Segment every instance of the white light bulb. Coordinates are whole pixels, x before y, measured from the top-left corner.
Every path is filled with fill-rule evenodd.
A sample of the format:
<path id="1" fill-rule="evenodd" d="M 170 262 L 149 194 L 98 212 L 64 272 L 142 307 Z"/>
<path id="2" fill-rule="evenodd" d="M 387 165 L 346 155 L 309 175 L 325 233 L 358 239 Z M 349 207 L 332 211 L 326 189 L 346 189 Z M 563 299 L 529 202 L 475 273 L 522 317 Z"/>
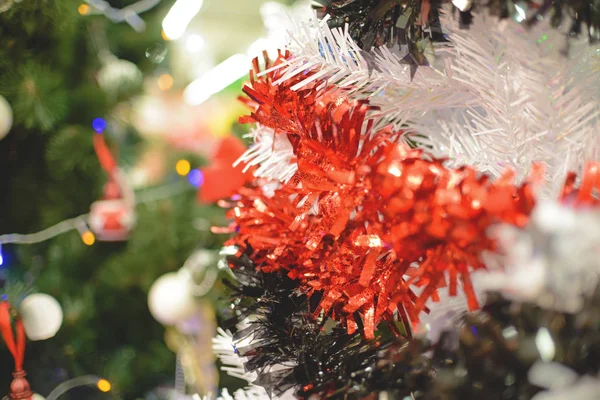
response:
<path id="1" fill-rule="evenodd" d="M 184 98 L 186 102 L 191 105 L 198 105 L 209 99 L 212 95 L 217 93 L 247 74 L 250 68 L 249 58 L 243 54 L 235 54 L 206 73 L 200 78 L 194 81 L 187 86 L 184 92 Z"/>
<path id="2" fill-rule="evenodd" d="M 187 37 L 185 45 L 187 50 L 187 51 L 191 53 L 196 53 L 200 51 L 203 47 L 205 42 L 204 41 L 204 40 L 201 36 L 196 34 L 193 34 Z"/>
<path id="3" fill-rule="evenodd" d="M 201 9 L 204 0 L 177 0 L 171 8 L 163 21 L 162 26 L 166 37 L 172 40 L 180 38 L 185 32 L 189 23 Z"/>

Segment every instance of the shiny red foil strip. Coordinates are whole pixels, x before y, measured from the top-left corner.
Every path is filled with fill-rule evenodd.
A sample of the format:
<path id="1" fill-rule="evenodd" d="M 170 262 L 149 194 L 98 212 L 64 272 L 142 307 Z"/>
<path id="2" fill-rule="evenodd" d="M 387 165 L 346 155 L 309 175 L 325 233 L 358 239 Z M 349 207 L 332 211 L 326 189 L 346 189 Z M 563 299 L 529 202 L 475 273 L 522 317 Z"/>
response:
<path id="1" fill-rule="evenodd" d="M 297 92 L 290 89 L 310 72 L 279 82 L 280 72 L 276 69 L 257 78 L 258 66 L 258 62 L 244 91 L 249 96 L 245 101 L 253 110 L 251 115 L 240 118 L 241 122 L 261 124 L 287 136 L 293 146 L 298 165 L 298 172 L 269 199 L 258 186 L 243 188 L 228 215 L 233 221 L 229 231 L 238 233 L 227 243 L 239 247 L 249 255 L 259 269 L 265 272 L 284 271 L 299 282 L 299 289 L 310 295 L 323 293 L 316 314 L 324 313 L 339 321 L 352 333 L 360 329 L 365 338 L 372 339 L 379 323 L 416 323 L 428 300 L 438 300 L 438 288 L 447 287 L 455 295 L 460 280 L 471 310 L 479 308 L 469 273 L 485 267 L 481 258 L 482 252 L 495 249 L 495 243 L 485 233 L 492 224 L 503 223 L 524 226 L 535 204 L 534 186 L 543 176 L 541 166 L 535 167 L 530 179 L 519 185 L 513 184 L 514 173 L 509 171 L 500 179 L 493 181 L 469 167 L 453 169 L 444 167 L 444 161 L 397 142 L 402 133 L 385 128 L 375 131 L 368 113 L 374 109 L 365 101 L 351 100 L 346 92 L 326 86 L 318 78 Z M 589 167 L 583 182 L 585 193 L 567 185 L 564 194 L 576 193 L 579 202 L 591 202 L 593 188 L 598 188 L 598 165 Z M 289 54 L 282 54 L 275 64 L 284 63 Z M 420 289 L 418 296 L 411 288 L 412 284 Z"/>

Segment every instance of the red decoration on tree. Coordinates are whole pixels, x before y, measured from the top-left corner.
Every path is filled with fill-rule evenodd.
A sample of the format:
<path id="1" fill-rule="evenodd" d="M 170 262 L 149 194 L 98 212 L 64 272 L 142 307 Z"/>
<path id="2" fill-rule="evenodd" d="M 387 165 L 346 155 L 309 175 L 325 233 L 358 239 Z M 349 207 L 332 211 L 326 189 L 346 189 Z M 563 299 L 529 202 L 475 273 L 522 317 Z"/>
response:
<path id="1" fill-rule="evenodd" d="M 253 110 L 250 116 L 240 118 L 241 122 L 261 124 L 288 138 L 294 149 L 298 170 L 289 182 L 282 184 L 271 198 L 259 187 L 243 188 L 228 215 L 234 221 L 229 231 L 238 233 L 229 242 L 248 254 L 258 268 L 265 272 L 284 271 L 299 282 L 299 289 L 311 296 L 320 293 L 320 301 L 316 314 L 323 313 L 342 323 L 351 334 L 361 326 L 363 335 L 371 339 L 378 324 L 400 320 L 407 326 L 417 322 L 428 300 L 438 301 L 438 288 L 448 287 L 450 295 L 456 295 L 460 280 L 471 310 L 479 307 L 469 276 L 472 270 L 485 268 L 481 254 L 495 248 L 495 242 L 486 235 L 488 228 L 498 222 L 524 226 L 535 204 L 534 187 L 543 177 L 541 166 L 535 166 L 529 180 L 519 185 L 513 185 L 514 174 L 511 170 L 494 182 L 469 167 L 451 169 L 444 167 L 444 161 L 401 143 L 402 133 L 385 128 L 373 130 L 374 120 L 368 116 L 375 109 L 363 100 L 351 100 L 344 91 L 326 86 L 322 80 L 315 79 L 300 90 L 291 90 L 297 82 L 307 80 L 306 75 L 281 80 L 280 70 L 273 68 L 258 79 L 251 72 L 251 83 L 243 88 L 249 99 L 244 100 Z M 579 202 L 592 201 L 592 180 L 597 187 L 600 179 L 588 173 L 577 196 Z M 274 65 L 283 63 L 287 55 L 281 55 Z M 253 72 L 259 73 L 256 60 Z"/>
<path id="2" fill-rule="evenodd" d="M 230 197 L 236 193 L 239 189 L 247 183 L 253 181 L 252 171 L 243 171 L 244 165 L 234 165 L 237 159 L 246 151 L 246 147 L 240 139 L 234 136 L 228 136 L 220 141 L 214 154 L 211 159 L 211 165 L 202 169 L 204 181 L 198 192 L 198 198 L 200 202 L 207 203 L 215 202 L 221 199 Z"/>
<path id="3" fill-rule="evenodd" d="M 259 123 L 287 136 L 293 146 L 299 171 L 269 199 L 259 188 L 241 190 L 241 198 L 228 215 L 236 221 L 232 229 L 239 233 L 228 243 L 241 247 L 264 272 L 287 270 L 290 277 L 299 280 L 301 289 L 310 295 L 323 292 L 317 313 L 323 312 L 342 322 L 352 334 L 362 323 L 364 336 L 373 339 L 376 326 L 383 321 L 416 322 L 428 299 L 437 299 L 437 289 L 446 285 L 454 295 L 461 280 L 471 310 L 479 307 L 470 280 L 470 270 L 485 268 L 480 256 L 483 251 L 494 249 L 494 242 L 484 234 L 490 225 L 501 221 L 524 226 L 534 203 L 531 183 L 513 186 L 513 174 L 509 171 L 504 178 L 494 182 L 467 167 L 455 170 L 444 168 L 443 161 L 398 143 L 402 133 L 387 129 L 373 130 L 374 121 L 367 114 L 374 109 L 365 101 L 350 100 L 343 91 L 328 89 L 318 78 L 298 92 L 290 89 L 303 76 L 274 84 L 280 76 L 276 70 L 250 82 L 244 89 L 254 112 L 240 121 Z M 423 289 L 418 296 L 411 288 L 412 284 Z"/>
<path id="4" fill-rule="evenodd" d="M 585 165 L 583 174 L 579 188 L 575 186 L 577 175 L 571 172 L 567 176 L 562 195 L 563 202 L 571 203 L 577 206 L 595 206 L 600 205 L 600 199 L 598 196 L 600 193 L 600 163 L 596 162 L 589 162 Z"/>
<path id="5" fill-rule="evenodd" d="M 25 348 L 25 334 L 23 324 L 19 317 L 15 317 L 15 324 L 16 340 L 11 323 L 10 305 L 7 301 L 3 301 L 0 305 L 0 333 L 13 357 L 15 362 L 15 369 L 13 373 L 13 380 L 10 386 L 9 397 L 12 400 L 31 400 L 33 395 L 29 384 L 26 378 L 26 374 L 23 369 L 23 365 Z"/>
<path id="6" fill-rule="evenodd" d="M 133 192 L 125 177 L 120 171 L 108 147 L 105 142 L 102 134 L 94 134 L 94 147 L 101 165 L 108 175 L 109 179 L 105 185 L 103 190 L 104 194 L 102 199 L 92 203 L 90 210 L 90 216 L 88 222 L 91 229 L 99 240 L 108 241 L 119 241 L 126 240 L 131 230 L 135 224 L 135 204 Z"/>

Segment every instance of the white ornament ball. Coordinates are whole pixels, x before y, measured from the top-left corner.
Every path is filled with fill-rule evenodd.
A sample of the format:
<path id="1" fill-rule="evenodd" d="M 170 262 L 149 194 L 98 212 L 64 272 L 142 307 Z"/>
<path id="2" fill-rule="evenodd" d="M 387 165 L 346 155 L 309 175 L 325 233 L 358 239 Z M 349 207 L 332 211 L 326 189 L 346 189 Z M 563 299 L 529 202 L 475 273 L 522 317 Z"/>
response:
<path id="1" fill-rule="evenodd" d="M 33 400 L 46 400 L 45 397 L 42 396 L 36 393 L 34 393 L 31 398 Z M 12 400 L 8 397 L 10 396 L 6 396 L 1 399 L 3 400 Z"/>
<path id="2" fill-rule="evenodd" d="M 20 313 L 26 334 L 29 339 L 35 341 L 48 339 L 53 337 L 58 331 L 62 324 L 63 318 L 63 312 L 61 307 L 57 300 L 49 295 L 41 293 L 28 295 L 22 302 L 20 308 Z"/>
<path id="3" fill-rule="evenodd" d="M 162 324 L 167 325 L 174 325 L 190 317 L 195 313 L 197 306 L 188 280 L 180 274 L 173 272 L 159 277 L 153 284 L 148 295 L 148 306 L 153 317 Z"/>
<path id="4" fill-rule="evenodd" d="M 143 135 L 147 137 L 154 137 L 163 135 L 169 132 L 170 126 L 176 118 L 174 115 L 175 110 L 161 97 L 148 95 L 138 98 L 134 103 L 132 121 L 136 129 Z"/>
<path id="5" fill-rule="evenodd" d="M 12 109 L 10 105 L 6 99 L 0 95 L 0 140 L 4 138 L 10 131 L 12 127 L 13 123 L 13 114 Z"/>
<path id="6" fill-rule="evenodd" d="M 141 85 L 143 81 L 143 75 L 137 65 L 132 62 L 114 57 L 110 57 L 105 63 L 98 73 L 97 77 L 99 86 L 111 96 L 117 96 L 121 94 L 128 94 L 138 89 Z"/>

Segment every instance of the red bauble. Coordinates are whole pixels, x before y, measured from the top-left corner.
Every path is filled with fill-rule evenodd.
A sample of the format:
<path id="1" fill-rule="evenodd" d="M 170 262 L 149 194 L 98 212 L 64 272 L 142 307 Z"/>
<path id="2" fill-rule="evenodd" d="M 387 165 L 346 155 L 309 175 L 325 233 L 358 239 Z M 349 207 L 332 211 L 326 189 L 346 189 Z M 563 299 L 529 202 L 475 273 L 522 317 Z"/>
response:
<path id="1" fill-rule="evenodd" d="M 136 221 L 134 207 L 130 202 L 123 199 L 113 199 L 111 200 L 99 200 L 92 203 L 88 220 L 88 224 L 98 240 L 105 241 L 122 241 L 127 239 L 131 230 L 134 226 Z"/>

